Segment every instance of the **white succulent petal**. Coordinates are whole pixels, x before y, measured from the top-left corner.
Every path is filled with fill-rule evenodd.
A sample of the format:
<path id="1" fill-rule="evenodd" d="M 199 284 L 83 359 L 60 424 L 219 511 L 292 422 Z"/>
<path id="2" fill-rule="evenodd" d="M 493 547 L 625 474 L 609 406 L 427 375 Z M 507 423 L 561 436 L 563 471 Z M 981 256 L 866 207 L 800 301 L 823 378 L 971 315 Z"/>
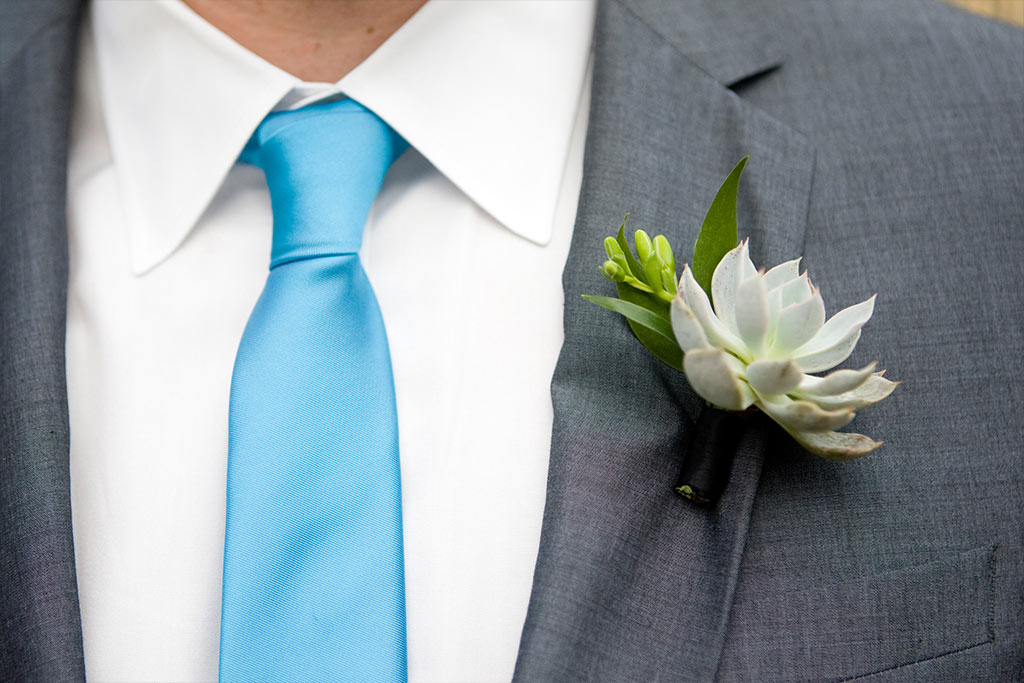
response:
<path id="1" fill-rule="evenodd" d="M 696 393 L 717 407 L 729 410 L 745 410 L 755 399 L 747 384 L 739 379 L 733 364 L 728 359 L 732 357 L 720 349 L 708 348 L 706 349 L 695 349 L 685 354 L 683 359 L 684 371 L 688 381 Z"/>
<path id="2" fill-rule="evenodd" d="M 797 356 L 794 352 L 794 360 L 798 363 L 805 373 L 817 372 L 827 370 L 845 361 L 853 351 L 861 335 L 861 330 L 857 329 L 847 337 L 839 340 L 834 346 L 813 353 Z"/>
<path id="3" fill-rule="evenodd" d="M 873 405 L 890 395 L 899 383 L 891 381 L 877 373 L 868 377 L 866 381 L 855 389 L 835 395 L 828 396 L 806 395 L 806 399 L 814 402 L 826 410 L 834 410 L 842 408 L 859 409 Z"/>
<path id="4" fill-rule="evenodd" d="M 757 360 L 747 366 L 745 373 L 746 379 L 756 392 L 763 395 L 787 394 L 798 386 L 804 376 L 802 372 L 795 362 L 788 358 L 773 360 Z"/>
<path id="5" fill-rule="evenodd" d="M 749 255 L 749 237 L 742 242 L 741 246 L 743 250 L 743 257 L 741 260 L 741 271 L 740 278 L 742 281 L 760 273 L 752 261 Z"/>
<path id="6" fill-rule="evenodd" d="M 799 276 L 799 265 L 802 258 L 797 258 L 778 265 L 768 270 L 764 277 L 765 279 L 765 287 L 769 292 Z"/>
<path id="7" fill-rule="evenodd" d="M 735 316 L 738 333 L 747 347 L 755 356 L 763 352 L 765 339 L 770 328 L 770 312 L 763 278 L 760 274 L 756 274 L 741 283 L 737 291 L 737 299 L 735 305 Z"/>
<path id="8" fill-rule="evenodd" d="M 777 291 L 781 292 L 790 286 L 796 286 L 795 283 L 806 278 L 806 273 L 802 275 L 798 273 L 782 281 L 781 276 L 776 276 L 770 284 L 769 292 Z M 773 269 L 769 271 L 769 273 L 776 269 Z M 788 276 L 790 273 L 786 273 Z"/>
<path id="9" fill-rule="evenodd" d="M 715 314 L 732 332 L 737 333 L 734 310 L 737 292 L 740 284 L 744 278 L 747 263 L 752 271 L 753 267 L 747 254 L 747 242 L 744 241 L 724 255 L 716 267 L 712 277 L 711 291 Z"/>
<path id="10" fill-rule="evenodd" d="M 673 333 L 684 352 L 683 369 L 692 388 L 703 398 L 721 409 L 744 410 L 755 404 L 808 450 L 828 459 L 852 459 L 864 456 L 882 444 L 864 435 L 836 431 L 851 422 L 857 409 L 874 404 L 889 395 L 898 383 L 884 379 L 872 363 L 858 370 L 839 370 L 822 377 L 804 374 L 828 370 L 847 359 L 858 343 L 863 325 L 871 318 L 875 297 L 845 309 L 826 321 L 824 301 L 805 273 L 799 274 L 800 259 L 793 259 L 759 274 L 750 259 L 747 240 L 725 254 L 712 276 L 710 298 L 697 283 L 688 265 L 683 269 L 678 294 L 669 307 Z"/>
<path id="11" fill-rule="evenodd" d="M 787 355 L 813 338 L 821 329 L 825 321 L 825 312 L 824 303 L 819 291 L 815 290 L 809 299 L 784 307 L 779 314 L 772 349 L 773 355 L 780 356 Z"/>
<path id="12" fill-rule="evenodd" d="M 858 330 L 871 318 L 876 297 L 872 296 L 867 300 L 846 308 L 835 314 L 825 323 L 817 334 L 802 347 L 796 350 L 795 356 L 804 356 L 814 354 L 836 346 L 843 340 L 849 338 L 851 333 Z"/>
<path id="13" fill-rule="evenodd" d="M 745 371 L 748 363 L 741 360 L 732 354 L 726 353 L 724 360 L 730 367 L 736 375 L 742 379 L 744 379 Z"/>
<path id="14" fill-rule="evenodd" d="M 806 273 L 780 286 L 782 302 L 782 308 L 805 300 L 811 297 L 812 288 Z"/>
<path id="15" fill-rule="evenodd" d="M 739 410 L 746 410 L 757 401 L 756 393 L 752 390 L 747 382 L 741 380 L 739 383 L 741 394 L 741 400 Z"/>
<path id="16" fill-rule="evenodd" d="M 855 389 L 863 384 L 875 371 L 877 363 L 873 362 L 858 370 L 846 369 L 835 371 L 823 377 L 804 375 L 798 387 L 799 393 L 803 395 L 824 396 L 834 396 Z"/>
<path id="17" fill-rule="evenodd" d="M 692 311 L 681 296 L 676 296 L 670 306 L 670 317 L 673 332 L 677 342 L 684 353 L 699 348 L 708 348 L 710 345 L 701 324 Z"/>
<path id="18" fill-rule="evenodd" d="M 795 440 L 810 452 L 825 458 L 839 460 L 851 460 L 863 457 L 880 446 L 882 442 L 874 440 L 862 434 L 847 432 L 840 432 L 832 431 L 815 433 L 787 430 Z"/>
<path id="19" fill-rule="evenodd" d="M 804 432 L 819 432 L 830 431 L 841 428 L 850 422 L 855 414 L 852 409 L 826 410 L 812 402 L 804 400 L 794 400 L 786 396 L 777 396 L 769 398 L 759 394 L 758 404 L 767 415 L 788 430 Z"/>
<path id="20" fill-rule="evenodd" d="M 769 330 L 765 340 L 765 347 L 769 348 L 774 344 L 774 340 L 777 330 L 778 320 L 782 307 L 782 293 L 780 288 L 776 288 L 768 292 L 768 300 L 770 321 Z"/>
<path id="21" fill-rule="evenodd" d="M 774 323 L 782 309 L 782 288 L 775 288 L 768 290 L 767 297 L 769 304 L 770 315 Z"/>
<path id="22" fill-rule="evenodd" d="M 748 355 L 746 348 L 737 334 L 727 328 L 715 314 L 704 291 L 696 281 L 688 266 L 684 266 L 680 288 L 684 301 L 691 310 L 703 328 L 709 342 L 714 346 L 728 350 L 742 357 Z"/>

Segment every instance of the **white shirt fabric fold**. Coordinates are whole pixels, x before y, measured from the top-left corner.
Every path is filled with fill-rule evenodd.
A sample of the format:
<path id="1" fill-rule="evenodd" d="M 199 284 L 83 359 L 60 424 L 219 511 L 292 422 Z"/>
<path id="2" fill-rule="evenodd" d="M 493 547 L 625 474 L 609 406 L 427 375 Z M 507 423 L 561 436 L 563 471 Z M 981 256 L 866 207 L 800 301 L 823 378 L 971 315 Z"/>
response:
<path id="1" fill-rule="evenodd" d="M 265 182 L 258 170 L 234 161 L 265 114 L 342 92 L 372 109 L 407 139 L 412 148 L 392 167 L 368 219 L 361 256 L 385 316 L 395 377 L 401 449 L 410 681 L 501 681 L 511 677 L 528 600 L 540 531 L 551 430 L 550 380 L 562 339 L 562 270 L 568 249 L 580 186 L 589 89 L 588 67 L 594 2 L 430 2 L 361 65 L 336 84 L 304 84 L 235 43 L 178 2 L 98 2 L 90 6 L 81 45 L 69 164 L 68 212 L 71 263 L 67 339 L 73 516 L 87 675 L 97 681 L 201 681 L 217 679 L 229 384 L 237 342 L 266 277 L 272 224 Z"/>

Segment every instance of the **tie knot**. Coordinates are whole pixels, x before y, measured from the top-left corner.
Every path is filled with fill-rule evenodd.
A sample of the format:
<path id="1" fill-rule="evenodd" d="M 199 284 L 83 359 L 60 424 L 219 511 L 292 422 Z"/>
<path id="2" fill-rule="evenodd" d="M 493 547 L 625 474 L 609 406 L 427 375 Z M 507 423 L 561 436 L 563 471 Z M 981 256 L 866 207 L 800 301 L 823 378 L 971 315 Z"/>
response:
<path id="1" fill-rule="evenodd" d="M 261 167 L 265 173 L 271 197 L 274 229 L 271 268 L 298 259 L 358 252 L 367 215 L 389 167 L 409 145 L 375 114 L 350 98 L 313 105 L 297 110 L 271 113 L 260 123 L 239 160 Z"/>

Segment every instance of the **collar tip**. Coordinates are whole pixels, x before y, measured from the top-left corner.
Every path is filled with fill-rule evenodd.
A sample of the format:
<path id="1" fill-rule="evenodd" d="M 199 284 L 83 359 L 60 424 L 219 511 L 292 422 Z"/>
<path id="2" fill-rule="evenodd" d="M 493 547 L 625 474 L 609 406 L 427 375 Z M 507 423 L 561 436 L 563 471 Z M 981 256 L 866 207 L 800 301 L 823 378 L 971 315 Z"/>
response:
<path id="1" fill-rule="evenodd" d="M 141 277 L 147 274 L 155 268 L 166 259 L 167 255 L 137 251 L 131 254 L 130 264 L 132 275 L 136 277 Z"/>
<path id="2" fill-rule="evenodd" d="M 542 228 L 536 225 L 523 226 L 509 225 L 509 229 L 521 237 L 541 247 L 547 247 L 552 240 L 553 226 L 549 225 Z"/>

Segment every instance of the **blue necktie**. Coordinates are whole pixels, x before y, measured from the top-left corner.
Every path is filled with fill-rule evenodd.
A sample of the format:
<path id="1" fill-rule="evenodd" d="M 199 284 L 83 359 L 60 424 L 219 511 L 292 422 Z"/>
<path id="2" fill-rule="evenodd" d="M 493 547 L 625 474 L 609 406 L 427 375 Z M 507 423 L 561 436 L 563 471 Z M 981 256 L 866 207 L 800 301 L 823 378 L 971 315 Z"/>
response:
<path id="1" fill-rule="evenodd" d="M 240 159 L 264 169 L 270 191 L 274 227 L 270 269 L 266 285 L 245 328 L 236 359 L 231 387 L 226 531 L 220 653 L 221 681 L 406 681 L 406 644 L 400 480 L 395 395 L 385 330 L 378 304 L 358 256 L 367 214 L 389 167 L 408 145 L 385 123 L 358 103 L 347 99 L 269 115 L 257 129 Z"/>

